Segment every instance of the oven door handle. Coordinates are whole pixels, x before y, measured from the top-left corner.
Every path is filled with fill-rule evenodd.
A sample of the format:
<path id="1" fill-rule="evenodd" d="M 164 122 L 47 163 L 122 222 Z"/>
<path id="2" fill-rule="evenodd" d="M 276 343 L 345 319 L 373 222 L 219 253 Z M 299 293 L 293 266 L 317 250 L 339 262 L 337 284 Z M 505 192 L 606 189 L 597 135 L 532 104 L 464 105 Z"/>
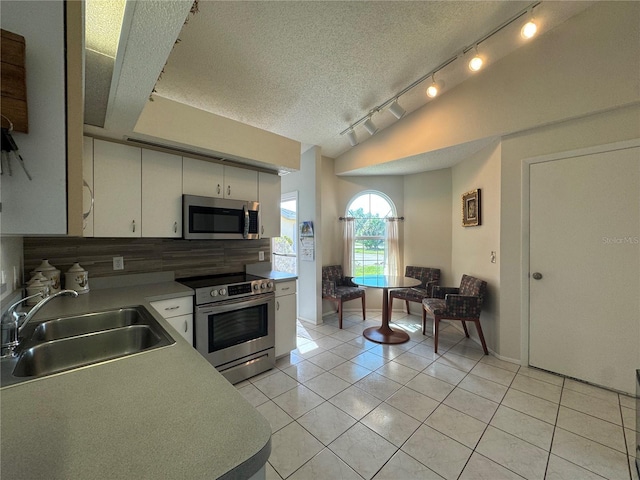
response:
<path id="1" fill-rule="evenodd" d="M 245 308 L 249 308 L 255 306 L 268 303 L 275 300 L 275 294 L 271 293 L 258 295 L 257 298 L 248 298 L 231 300 L 219 302 L 219 303 L 204 305 L 197 307 L 197 315 L 206 315 L 222 313 L 229 311 Z"/>

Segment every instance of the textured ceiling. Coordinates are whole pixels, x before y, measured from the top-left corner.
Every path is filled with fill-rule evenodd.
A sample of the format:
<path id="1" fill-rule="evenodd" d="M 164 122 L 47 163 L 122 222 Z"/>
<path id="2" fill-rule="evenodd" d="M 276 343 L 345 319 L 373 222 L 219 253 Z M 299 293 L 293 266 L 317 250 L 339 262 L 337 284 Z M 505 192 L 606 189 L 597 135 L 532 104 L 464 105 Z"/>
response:
<path id="1" fill-rule="evenodd" d="M 340 132 L 407 86 L 488 33 L 531 3 L 510 1 L 447 2 L 304 1 L 214 2 L 200 0 L 199 10 L 183 28 L 156 88 L 159 95 L 300 141 L 304 147 L 321 145 L 323 155 L 335 158 L 351 146 Z M 521 21 L 480 45 L 480 51 L 494 62 L 524 44 L 518 35 Z M 536 18 L 546 30 L 586 7 L 585 2 L 549 2 L 536 7 Z M 469 77 L 466 57 L 457 60 L 436 76 L 450 88 Z M 409 112 L 426 104 L 425 83 L 400 98 L 400 104 Z M 398 120 L 385 110 L 373 116 L 375 123 L 382 128 Z M 356 132 L 362 141 L 368 137 L 361 126 Z"/>
<path id="2" fill-rule="evenodd" d="M 87 55 L 86 119 L 95 118 L 85 130 L 99 135 L 126 138 L 133 128 L 155 84 L 158 95 L 302 142 L 303 151 L 314 145 L 320 146 L 323 155 L 336 158 L 351 147 L 343 130 L 452 57 L 457 59 L 438 73 L 436 79 L 445 82 L 444 94 L 473 75 L 466 66 L 470 55 L 462 55 L 462 51 L 534 2 L 500 1 L 230 1 L 199 0 L 199 13 L 187 15 L 193 0 L 126 0 L 125 22 L 114 66 L 97 55 Z M 483 146 L 481 141 L 353 172 L 360 175 L 399 175 L 451 166 Z M 488 60 L 486 68 L 527 43 L 519 35 L 524 16 L 481 43 L 477 49 Z M 544 1 L 533 9 L 541 35 L 593 4 L 587 1 Z M 408 113 L 424 106 L 429 100 L 423 92 L 430 82 L 423 82 L 400 97 L 399 102 Z M 383 109 L 371 117 L 380 129 L 400 121 Z M 361 144 L 370 137 L 360 125 L 355 130 Z"/>

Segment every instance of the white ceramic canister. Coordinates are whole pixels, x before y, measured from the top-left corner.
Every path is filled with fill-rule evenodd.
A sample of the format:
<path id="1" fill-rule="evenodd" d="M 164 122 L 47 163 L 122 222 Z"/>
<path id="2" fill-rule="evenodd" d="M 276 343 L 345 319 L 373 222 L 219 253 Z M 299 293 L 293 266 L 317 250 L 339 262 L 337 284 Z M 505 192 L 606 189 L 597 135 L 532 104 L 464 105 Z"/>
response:
<path id="1" fill-rule="evenodd" d="M 58 293 L 61 289 L 61 274 L 60 270 L 50 264 L 48 260 L 44 259 L 40 265 L 34 270 L 37 272 L 41 272 L 47 279 L 51 281 L 50 294 Z"/>
<path id="2" fill-rule="evenodd" d="M 81 267 L 78 263 L 74 263 L 72 267 L 65 273 L 65 288 L 68 289 L 74 290 L 80 294 L 89 292 L 88 276 L 88 272 Z"/>
<path id="3" fill-rule="evenodd" d="M 26 305 L 31 306 L 36 304 L 45 297 L 49 295 L 50 287 L 51 282 L 40 272 L 35 272 L 32 278 L 27 284 L 26 290 L 27 296 L 35 295 L 36 294 L 42 292 L 43 296 L 30 299 L 26 301 Z"/>

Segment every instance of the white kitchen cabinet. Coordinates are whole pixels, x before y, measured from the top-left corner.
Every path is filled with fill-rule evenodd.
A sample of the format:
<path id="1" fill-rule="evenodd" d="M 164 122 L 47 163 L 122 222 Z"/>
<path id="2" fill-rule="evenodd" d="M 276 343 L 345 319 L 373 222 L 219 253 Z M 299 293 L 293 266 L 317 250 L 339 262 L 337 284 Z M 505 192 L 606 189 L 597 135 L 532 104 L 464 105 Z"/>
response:
<path id="1" fill-rule="evenodd" d="M 224 198 L 231 199 L 254 201 L 258 201 L 258 181 L 257 172 L 250 170 L 234 167 L 224 166 Z"/>
<path id="2" fill-rule="evenodd" d="M 84 182 L 83 195 L 83 237 L 93 237 L 94 235 L 93 197 L 94 186 L 93 165 L 93 138 L 84 136 L 83 139 L 83 178 Z"/>
<path id="3" fill-rule="evenodd" d="M 182 157 L 175 155 L 142 148 L 142 177 L 141 214 L 142 218 L 141 233 L 142 237 L 178 238 L 182 237 Z"/>
<path id="4" fill-rule="evenodd" d="M 260 238 L 271 238 L 280 236 L 281 226 L 280 202 L 281 196 L 281 180 L 280 176 L 263 172 L 258 172 L 258 200 L 260 204 L 260 214 L 261 222 Z"/>
<path id="5" fill-rule="evenodd" d="M 296 280 L 275 283 L 275 351 L 276 358 L 287 355 L 296 348 L 296 331 L 297 307 Z"/>
<path id="6" fill-rule="evenodd" d="M 141 149 L 136 147 L 94 139 L 94 237 L 141 237 Z"/>
<path id="7" fill-rule="evenodd" d="M 223 197 L 224 172 L 223 166 L 220 164 L 183 157 L 182 172 L 182 193 L 192 195 L 221 198 Z"/>
<path id="8" fill-rule="evenodd" d="M 172 299 L 150 302 L 151 305 L 173 328 L 193 346 L 193 296 L 186 296 Z"/>
<path id="9" fill-rule="evenodd" d="M 59 235 L 82 236 L 83 176 L 82 170 L 83 104 L 83 2 L 3 2 L 0 23 L 1 28 L 24 37 L 26 48 L 24 63 L 28 106 L 28 133 L 22 133 L 17 129 L 12 134 L 31 177 L 31 181 L 16 159 L 12 158 L 12 176 L 5 165 L 1 183 L 1 213 L 2 235 Z M 19 123 L 9 107 L 15 99 L 5 97 L 5 83 L 2 87 L 2 113 L 12 121 Z M 6 62 L 5 39 L 3 34 L 2 57 Z M 19 60 L 19 56 L 13 56 L 12 62 Z M 7 124 L 4 117 L 1 125 Z"/>

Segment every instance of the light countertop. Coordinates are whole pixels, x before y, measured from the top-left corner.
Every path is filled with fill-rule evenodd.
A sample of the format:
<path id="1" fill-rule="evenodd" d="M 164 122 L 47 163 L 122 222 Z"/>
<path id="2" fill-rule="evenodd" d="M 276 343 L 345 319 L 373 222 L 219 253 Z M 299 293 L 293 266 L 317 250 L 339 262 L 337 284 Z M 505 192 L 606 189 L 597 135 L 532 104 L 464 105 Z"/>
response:
<path id="1" fill-rule="evenodd" d="M 177 342 L 173 345 L 4 388 L 0 392 L 2 476 L 14 479 L 68 479 L 249 478 L 265 464 L 270 454 L 271 426 L 257 410 L 159 315 L 147 302 L 193 295 L 192 290 L 174 281 L 153 284 L 94 290 L 77 298 L 60 297 L 47 304 L 35 317 L 35 321 L 66 315 L 133 305 L 144 305 Z"/>

